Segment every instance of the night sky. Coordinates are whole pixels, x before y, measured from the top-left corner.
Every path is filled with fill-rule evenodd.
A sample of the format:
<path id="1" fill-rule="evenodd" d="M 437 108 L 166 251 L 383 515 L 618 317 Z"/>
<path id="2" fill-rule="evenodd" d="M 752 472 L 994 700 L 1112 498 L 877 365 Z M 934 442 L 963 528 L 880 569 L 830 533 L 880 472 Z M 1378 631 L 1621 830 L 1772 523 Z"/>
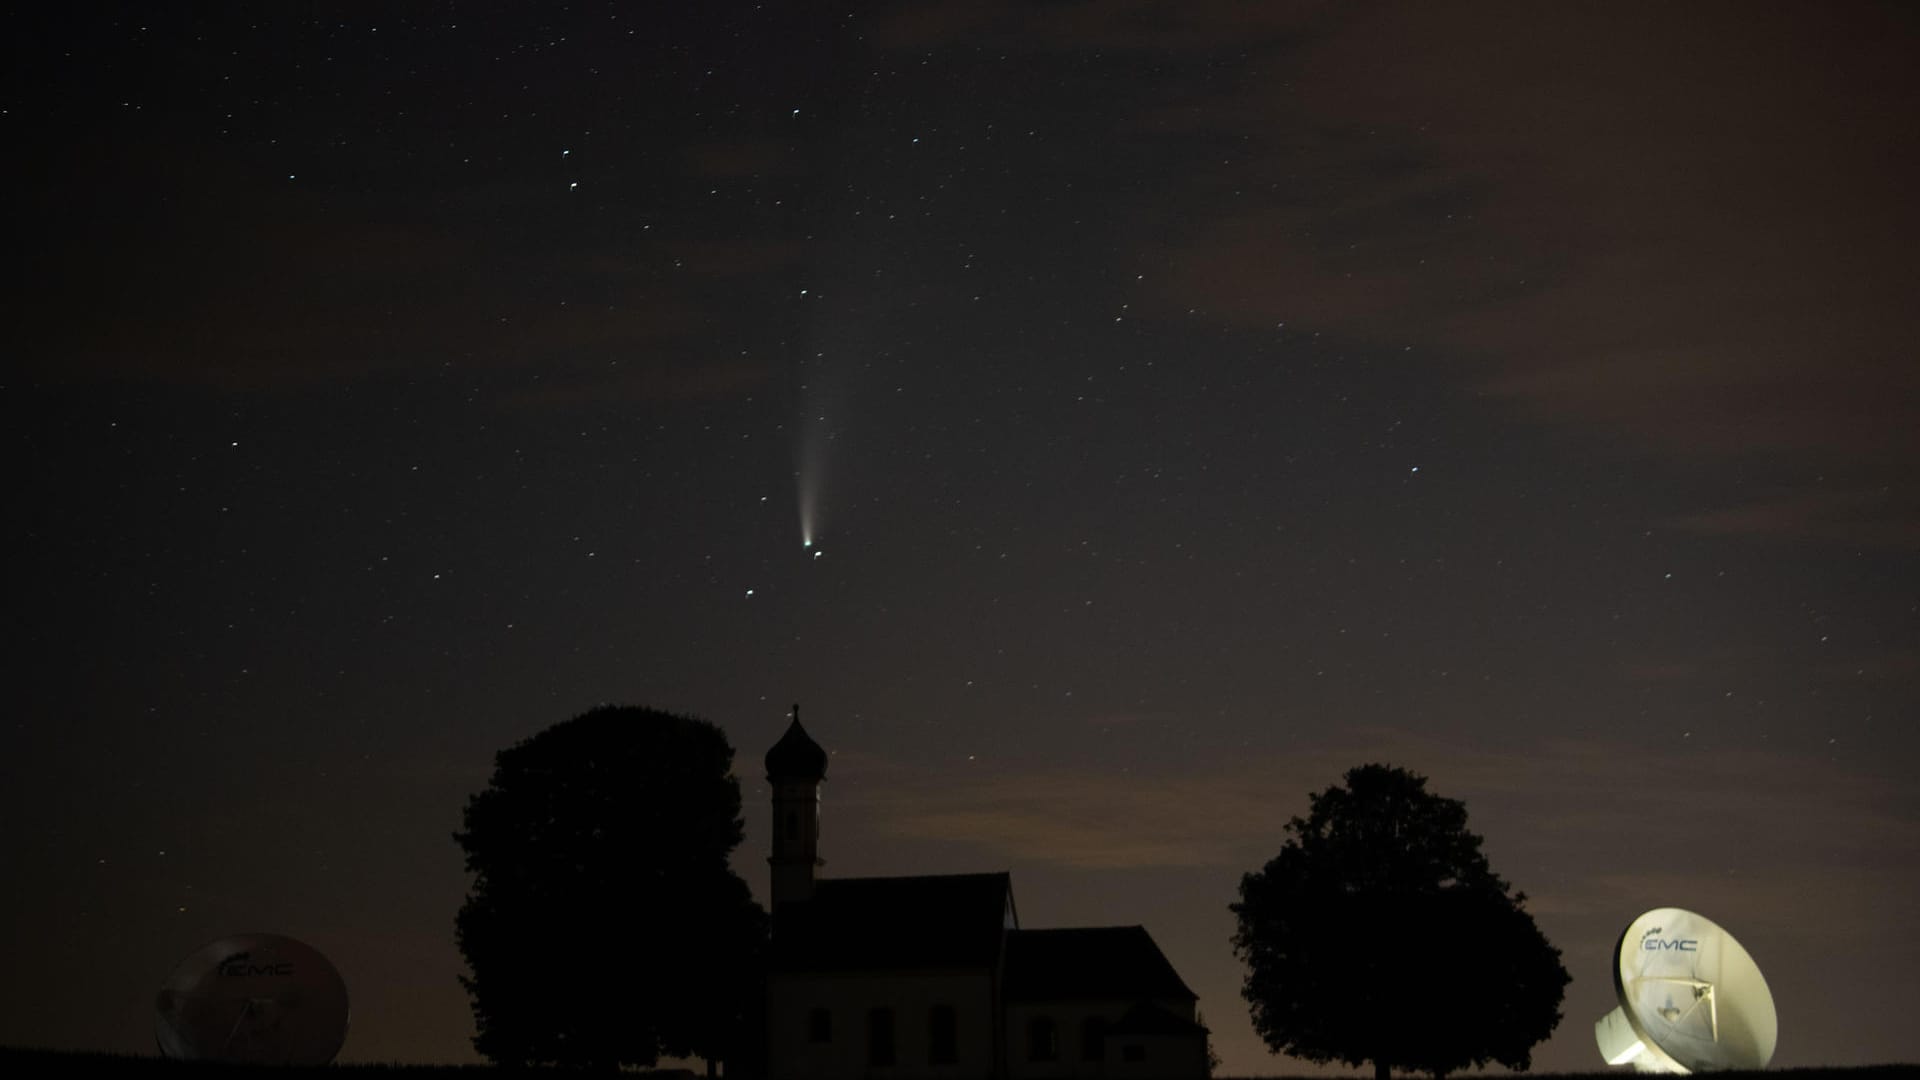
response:
<path id="1" fill-rule="evenodd" d="M 1614 936 L 1644 908 L 1687 906 L 1728 926 L 1760 961 L 1780 1007 L 1779 1066 L 1920 1060 L 1920 795 L 1920 380 L 1919 19 L 1910 5 L 1315 5 L 1224 1 L 855 3 L 39 5 L 12 13 L 0 121 L 8 149 L 5 432 L 15 465 L 8 713 L 0 726 L 0 1043 L 150 1052 L 152 994 L 180 956 L 228 932 L 284 931 L 331 955 L 356 1000 L 346 1060 L 471 1061 L 452 920 L 468 884 L 451 834 L 499 749 L 602 701 L 645 704 L 713 719 L 734 742 L 750 828 L 736 865 L 765 897 L 765 752 L 794 700 L 832 753 L 821 845 L 829 875 L 1011 870 L 1024 926 L 1145 924 L 1195 990 L 1230 1074 L 1308 1070 L 1266 1053 L 1248 1026 L 1227 903 L 1315 792 L 1368 760 L 1410 767 L 1459 800 L 1575 977 L 1536 1068 L 1593 1069 Z M 556 948 L 594 949 L 581 927 L 553 927 Z"/>

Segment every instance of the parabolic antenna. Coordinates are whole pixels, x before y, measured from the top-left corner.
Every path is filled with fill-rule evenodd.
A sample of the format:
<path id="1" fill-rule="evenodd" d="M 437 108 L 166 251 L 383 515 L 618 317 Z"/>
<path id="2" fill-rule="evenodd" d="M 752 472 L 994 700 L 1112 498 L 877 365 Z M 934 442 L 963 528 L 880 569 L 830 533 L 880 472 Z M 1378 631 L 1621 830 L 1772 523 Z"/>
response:
<path id="1" fill-rule="evenodd" d="M 244 1064 L 325 1065 L 332 1061 L 344 1042 L 349 1016 L 347 989 L 334 966 L 316 950 L 294 939 L 274 934 L 241 934 L 211 942 L 180 961 L 156 998 L 156 1036 L 161 1052 L 170 1059 Z"/>
<path id="2" fill-rule="evenodd" d="M 1778 1035 L 1777 1015 L 1769 988 L 1752 957 L 1730 934 L 1704 916 L 1678 908 L 1657 908 L 1639 916 L 1626 926 L 1616 947 L 1613 978 L 1620 1005 L 1596 1022 L 1595 1033 L 1601 1054 L 1610 1066 L 1632 1065 L 1637 1071 L 1684 1074 L 1699 1071 L 1765 1068 L 1773 1055 Z"/>

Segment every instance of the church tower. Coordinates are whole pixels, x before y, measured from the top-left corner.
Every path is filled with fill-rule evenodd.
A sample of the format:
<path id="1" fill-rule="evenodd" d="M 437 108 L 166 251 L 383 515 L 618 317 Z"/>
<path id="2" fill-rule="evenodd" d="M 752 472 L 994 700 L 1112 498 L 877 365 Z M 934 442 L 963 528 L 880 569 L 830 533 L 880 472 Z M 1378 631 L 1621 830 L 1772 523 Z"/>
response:
<path id="1" fill-rule="evenodd" d="M 764 757 L 765 768 L 772 795 L 773 827 L 770 900 L 774 912 L 786 905 L 811 899 L 816 869 L 824 864 L 818 855 L 819 811 L 819 787 L 825 777 L 828 755 L 802 728 L 796 703 L 789 728 Z"/>

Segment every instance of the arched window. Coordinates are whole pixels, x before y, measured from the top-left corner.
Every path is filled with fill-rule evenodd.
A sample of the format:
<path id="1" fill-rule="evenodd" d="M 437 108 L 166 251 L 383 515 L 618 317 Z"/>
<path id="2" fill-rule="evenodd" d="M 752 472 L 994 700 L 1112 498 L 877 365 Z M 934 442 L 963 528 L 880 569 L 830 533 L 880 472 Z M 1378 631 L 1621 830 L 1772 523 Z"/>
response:
<path id="1" fill-rule="evenodd" d="M 1047 1016 L 1036 1016 L 1028 1024 L 1028 1060 L 1037 1062 L 1054 1061 L 1058 1059 L 1057 1028 L 1054 1020 Z"/>
<path id="2" fill-rule="evenodd" d="M 1103 1017 L 1093 1016 L 1085 1019 L 1081 1026 L 1081 1057 L 1083 1061 L 1094 1062 L 1104 1061 L 1105 1056 L 1105 1040 L 1107 1032 L 1107 1022 Z"/>
<path id="3" fill-rule="evenodd" d="M 810 1010 L 808 1018 L 808 1042 L 816 1044 L 832 1042 L 832 1013 L 828 1008 L 817 1007 Z"/>
<path id="4" fill-rule="evenodd" d="M 957 1025 L 955 1011 L 951 1005 L 938 1004 L 931 1007 L 928 1017 L 928 1062 L 933 1065 L 952 1064 L 957 1061 Z"/>
<path id="5" fill-rule="evenodd" d="M 896 1060 L 896 1047 L 893 1009 L 885 1007 L 874 1007 L 868 1013 L 868 1037 L 869 1065 L 877 1067 L 894 1065 Z"/>

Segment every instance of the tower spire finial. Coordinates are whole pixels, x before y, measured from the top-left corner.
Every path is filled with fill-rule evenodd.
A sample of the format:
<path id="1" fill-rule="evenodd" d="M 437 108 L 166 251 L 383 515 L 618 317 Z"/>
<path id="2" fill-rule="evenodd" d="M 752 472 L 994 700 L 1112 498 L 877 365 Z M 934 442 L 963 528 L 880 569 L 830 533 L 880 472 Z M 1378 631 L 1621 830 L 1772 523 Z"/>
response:
<path id="1" fill-rule="evenodd" d="M 828 754 L 800 727 L 798 702 L 794 703 L 788 729 L 765 755 L 766 774 L 772 796 L 773 838 L 771 857 L 770 901 L 775 909 L 811 898 L 817 868 L 823 864 L 818 855 L 819 817 L 819 788 L 827 772 Z"/>

